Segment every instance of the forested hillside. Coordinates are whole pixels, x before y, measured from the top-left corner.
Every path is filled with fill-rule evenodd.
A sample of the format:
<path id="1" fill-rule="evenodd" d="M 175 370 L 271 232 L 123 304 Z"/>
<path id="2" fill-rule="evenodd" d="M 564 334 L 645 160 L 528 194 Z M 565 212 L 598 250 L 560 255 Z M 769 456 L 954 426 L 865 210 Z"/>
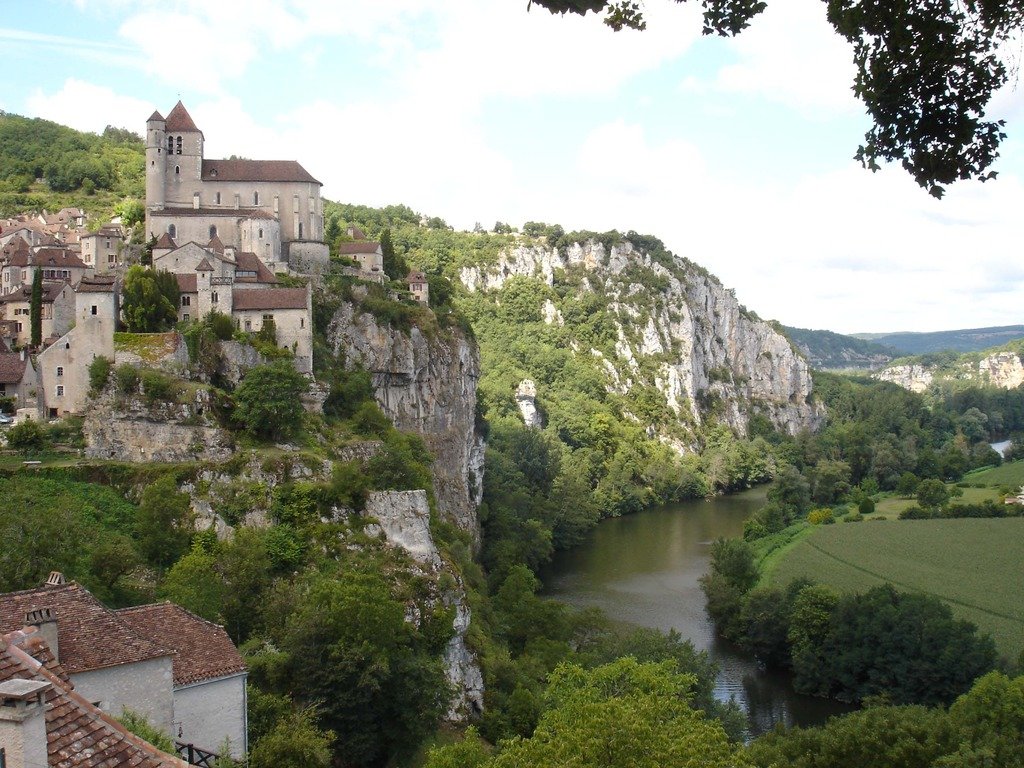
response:
<path id="1" fill-rule="evenodd" d="M 899 353 L 894 349 L 883 344 L 824 330 L 813 330 L 784 326 L 783 329 L 787 335 L 802 351 L 812 368 L 819 370 L 870 369 L 881 367 Z"/>
<path id="2" fill-rule="evenodd" d="M 854 337 L 894 348 L 901 355 L 915 355 L 947 351 L 966 352 L 979 351 L 1003 344 L 1016 339 L 1024 338 L 1024 325 L 1005 326 L 930 332 L 906 333 L 854 334 Z"/>
<path id="3" fill-rule="evenodd" d="M 82 132 L 39 118 L 32 119 L 0 112 L 0 217 L 44 209 L 54 211 L 66 206 L 81 207 L 96 220 L 105 220 L 112 215 L 115 204 L 125 198 L 143 199 L 145 195 L 145 177 L 144 142 L 132 131 L 108 126 L 101 136 Z"/>

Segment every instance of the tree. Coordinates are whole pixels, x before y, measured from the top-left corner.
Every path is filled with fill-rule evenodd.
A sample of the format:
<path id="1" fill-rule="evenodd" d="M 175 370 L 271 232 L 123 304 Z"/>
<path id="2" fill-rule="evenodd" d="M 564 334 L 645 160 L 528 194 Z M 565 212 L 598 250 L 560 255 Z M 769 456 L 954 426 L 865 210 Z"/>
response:
<path id="1" fill-rule="evenodd" d="M 930 510 L 935 510 L 940 508 L 948 502 L 950 497 L 949 489 L 941 480 L 931 479 L 926 479 L 919 484 L 917 490 L 917 500 L 921 507 Z"/>
<path id="2" fill-rule="evenodd" d="M 127 198 L 114 205 L 114 213 L 121 218 L 121 222 L 124 227 L 132 229 L 145 220 L 145 207 L 143 201 L 136 198 Z"/>
<path id="3" fill-rule="evenodd" d="M 245 376 L 235 391 L 236 413 L 247 430 L 260 438 L 277 439 L 290 436 L 301 423 L 303 411 L 301 396 L 308 390 L 309 382 L 288 360 L 280 360 L 273 363 L 253 368 Z"/>
<path id="4" fill-rule="evenodd" d="M 225 594 L 224 584 L 215 572 L 216 558 L 204 548 L 198 538 L 194 543 L 191 551 L 179 559 L 168 572 L 160 590 L 161 596 L 210 621 L 220 621 Z"/>
<path id="5" fill-rule="evenodd" d="M 900 162 L 920 185 L 941 198 L 945 185 L 960 179 L 976 178 L 983 181 L 996 175 L 987 169 L 998 156 L 998 147 L 1005 135 L 1002 121 L 985 120 L 985 110 L 996 91 L 1010 79 L 1011 70 L 1002 62 L 1000 47 L 1024 25 L 1024 0 L 911 0 L 891 3 L 862 0 L 828 0 L 828 20 L 839 34 L 852 44 L 857 73 L 853 86 L 854 93 L 864 103 L 874 123 L 855 156 L 864 167 L 877 171 L 880 161 Z M 637 0 L 530 0 L 554 13 L 606 12 L 605 23 L 615 29 L 645 29 L 646 23 Z M 763 0 L 703 0 L 704 33 L 732 36 L 744 30 L 767 5 Z"/>
<path id="6" fill-rule="evenodd" d="M 46 444 L 46 437 L 42 427 L 36 420 L 28 419 L 11 427 L 7 434 L 7 445 L 11 448 L 21 451 L 26 454 L 42 450 Z"/>
<path id="7" fill-rule="evenodd" d="M 135 265 L 129 268 L 125 276 L 122 293 L 122 314 L 128 331 L 134 333 L 148 333 L 164 331 L 176 324 L 179 293 L 175 276 L 167 272 L 161 272 Z"/>
<path id="8" fill-rule="evenodd" d="M 135 525 L 135 534 L 144 557 L 152 564 L 165 568 L 175 563 L 187 548 L 191 534 L 191 510 L 189 496 L 178 491 L 173 475 L 165 474 L 148 486 L 143 493 Z"/>
<path id="9" fill-rule="evenodd" d="M 30 342 L 32 346 L 38 348 L 42 342 L 42 312 L 43 278 L 42 269 L 37 267 L 34 272 L 30 300 Z"/>
<path id="10" fill-rule="evenodd" d="M 335 740 L 334 732 L 320 730 L 316 724 L 315 712 L 306 708 L 278 721 L 276 725 L 254 745 L 250 756 L 249 765 L 253 768 L 329 768 L 332 764 L 331 746 Z"/>
<path id="11" fill-rule="evenodd" d="M 405 278 L 409 271 L 409 267 L 405 259 L 401 256 L 397 254 L 394 247 L 390 228 L 385 228 L 380 235 L 380 242 L 383 258 L 383 270 L 390 278 L 400 280 Z"/>

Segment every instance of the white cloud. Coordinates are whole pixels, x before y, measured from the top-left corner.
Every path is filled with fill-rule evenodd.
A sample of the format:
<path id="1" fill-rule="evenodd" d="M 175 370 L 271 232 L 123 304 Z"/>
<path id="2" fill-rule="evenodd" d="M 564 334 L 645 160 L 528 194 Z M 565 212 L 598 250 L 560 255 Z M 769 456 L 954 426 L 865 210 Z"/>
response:
<path id="1" fill-rule="evenodd" d="M 38 88 L 25 100 L 29 115 L 49 119 L 80 130 L 101 133 L 107 125 L 133 130 L 141 135 L 143 123 L 154 108 L 150 102 L 121 95 L 109 88 L 69 78 L 60 90 L 51 94 L 46 94 Z"/>

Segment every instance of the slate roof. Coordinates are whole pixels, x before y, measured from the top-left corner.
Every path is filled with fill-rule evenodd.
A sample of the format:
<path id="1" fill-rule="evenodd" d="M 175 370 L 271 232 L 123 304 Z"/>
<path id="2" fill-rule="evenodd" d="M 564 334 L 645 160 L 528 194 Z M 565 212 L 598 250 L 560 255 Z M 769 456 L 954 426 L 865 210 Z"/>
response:
<path id="1" fill-rule="evenodd" d="M 169 132 L 195 132 L 202 133 L 195 124 L 182 102 L 179 100 L 169 113 L 165 121 L 165 130 Z"/>
<path id="2" fill-rule="evenodd" d="M 237 289 L 233 291 L 233 310 L 306 309 L 307 305 L 307 292 L 305 288 L 268 288 L 264 289 Z"/>
<path id="3" fill-rule="evenodd" d="M 238 651 L 222 626 L 208 621 L 173 603 L 164 602 L 118 610 L 117 615 L 142 635 L 161 638 L 161 642 L 176 652 L 173 661 L 173 677 L 175 687 L 215 679 L 244 672 L 247 668 Z"/>
<path id="4" fill-rule="evenodd" d="M 23 628 L 26 612 L 35 609 L 50 608 L 57 621 L 59 654 L 62 666 L 71 674 L 123 664 L 139 662 L 171 655 L 172 651 L 139 634 L 80 585 L 74 582 L 61 585 L 52 585 L 0 595 L 0 632 L 10 632 Z"/>
<path id="5" fill-rule="evenodd" d="M 215 233 L 205 247 L 209 250 L 219 254 L 223 254 L 225 249 L 224 245 L 220 238 Z"/>
<path id="6" fill-rule="evenodd" d="M 0 354 L 0 384 L 17 384 L 21 382 L 27 365 L 27 359 L 22 359 L 21 354 L 7 351 L 6 345 L 0 340 L 0 346 L 4 347 Z"/>
<path id="7" fill-rule="evenodd" d="M 236 255 L 236 282 L 267 283 L 277 283 L 277 278 L 256 254 L 251 252 L 238 252 Z M 256 272 L 254 277 L 237 275 L 239 271 L 244 272 Z"/>
<path id="8" fill-rule="evenodd" d="M 195 272 L 204 271 L 213 271 L 213 268 L 208 259 L 205 256 L 197 265 L 195 268 Z"/>
<path id="9" fill-rule="evenodd" d="M 372 241 L 358 241 L 354 242 L 344 242 L 339 245 L 339 254 L 344 255 L 367 254 L 376 253 L 381 250 L 380 242 Z"/>
<path id="10" fill-rule="evenodd" d="M 204 159 L 202 163 L 202 172 L 201 177 L 203 181 L 239 181 L 262 182 L 302 182 L 322 185 L 296 161 L 292 160 Z"/>
<path id="11" fill-rule="evenodd" d="M 0 682 L 18 680 L 37 681 L 49 684 L 50 688 L 43 693 L 45 726 L 47 743 L 47 763 L 50 768 L 184 768 L 187 764 L 178 758 L 164 753 L 130 732 L 75 691 L 38 633 L 17 631 L 0 637 Z"/>

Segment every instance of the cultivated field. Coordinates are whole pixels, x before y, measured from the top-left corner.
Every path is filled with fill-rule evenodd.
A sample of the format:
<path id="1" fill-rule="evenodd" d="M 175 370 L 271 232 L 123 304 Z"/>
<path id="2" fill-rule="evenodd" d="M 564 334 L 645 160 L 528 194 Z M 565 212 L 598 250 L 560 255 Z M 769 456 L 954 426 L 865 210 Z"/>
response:
<path id="1" fill-rule="evenodd" d="M 968 474 L 963 478 L 963 482 L 974 484 L 982 484 L 990 486 L 1009 486 L 1013 491 L 1024 484 L 1024 460 L 1004 464 L 998 467 L 980 470 Z"/>
<path id="2" fill-rule="evenodd" d="M 868 519 L 860 523 L 843 523 L 817 527 L 772 563 L 767 578 L 774 584 L 784 584 L 802 575 L 847 591 L 861 591 L 887 581 L 904 590 L 930 593 L 945 600 L 959 618 L 967 619 L 993 636 L 1000 654 L 1015 661 L 1024 648 L 1024 518 L 875 521 Z"/>

